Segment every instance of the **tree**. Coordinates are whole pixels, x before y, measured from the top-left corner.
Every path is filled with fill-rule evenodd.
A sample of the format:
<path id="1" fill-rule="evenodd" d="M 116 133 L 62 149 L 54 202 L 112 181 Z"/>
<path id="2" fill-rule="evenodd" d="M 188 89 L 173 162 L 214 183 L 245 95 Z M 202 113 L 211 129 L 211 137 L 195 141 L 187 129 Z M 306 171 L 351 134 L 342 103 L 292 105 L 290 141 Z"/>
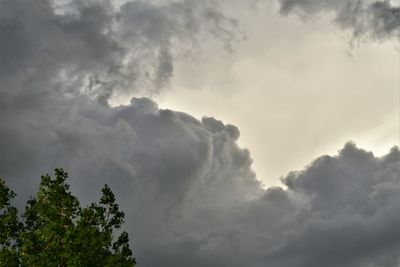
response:
<path id="1" fill-rule="evenodd" d="M 8 188 L 5 184 L 4 180 L 0 179 L 0 266 L 18 266 L 18 252 L 17 248 L 18 240 L 18 234 L 22 226 L 22 225 L 18 220 L 18 213 L 16 208 L 11 206 L 10 202 L 13 197 L 15 197 L 15 193 Z"/>
<path id="2" fill-rule="evenodd" d="M 10 206 L 10 199 L 16 195 L 6 187 L 3 181 L 0 185 L 1 195 L 1 236 L 1 243 L 0 266 L 57 266 L 61 267 L 68 266 L 135 266 L 135 260 L 129 247 L 129 240 L 127 232 L 123 232 L 115 239 L 114 234 L 121 226 L 124 221 L 124 213 L 120 211 L 114 195 L 109 186 L 105 185 L 102 191 L 102 195 L 98 204 L 94 203 L 87 207 L 81 208 L 78 199 L 72 195 L 66 182 L 68 174 L 61 169 L 56 169 L 54 180 L 48 175 L 42 176 L 39 190 L 34 198 L 29 200 L 22 218 L 23 222 L 18 222 L 17 210 Z"/>

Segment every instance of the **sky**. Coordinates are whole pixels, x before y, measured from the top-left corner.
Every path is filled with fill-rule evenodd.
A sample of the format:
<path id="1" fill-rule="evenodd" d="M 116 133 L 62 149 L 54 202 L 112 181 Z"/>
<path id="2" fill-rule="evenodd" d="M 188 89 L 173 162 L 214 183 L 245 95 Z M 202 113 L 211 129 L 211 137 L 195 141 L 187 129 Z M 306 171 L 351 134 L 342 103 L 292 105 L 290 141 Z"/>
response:
<path id="1" fill-rule="evenodd" d="M 162 107 L 185 111 L 199 118 L 203 116 L 214 116 L 225 121 L 232 123 L 242 129 L 239 144 L 250 149 L 258 179 L 269 185 L 278 185 L 279 177 L 294 169 L 300 169 L 321 154 L 336 154 L 338 148 L 350 140 L 379 155 L 387 153 L 393 145 L 399 145 L 399 64 L 398 41 L 372 42 L 361 41 L 352 47 L 349 31 L 340 31 L 331 21 L 331 16 L 310 19 L 304 22 L 296 16 L 280 16 L 278 7 L 271 5 L 258 5 L 256 10 L 248 8 L 244 13 L 237 3 L 230 7 L 234 17 L 240 17 L 241 26 L 246 34 L 246 40 L 238 43 L 234 52 L 220 56 L 215 54 L 215 46 L 204 50 L 200 60 L 178 62 L 170 88 L 157 97 L 158 102 Z"/>
<path id="2" fill-rule="evenodd" d="M 20 207 L 37 188 L 40 176 L 60 166 L 69 172 L 72 192 L 85 204 L 95 201 L 105 183 L 110 185 L 126 215 L 125 229 L 129 232 L 132 247 L 139 266 L 177 266 L 366 267 L 399 267 L 400 225 L 399 72 L 400 4 L 390 0 L 316 0 L 222 1 L 166 0 L 153 1 L 0 0 L 0 150 L 5 151 L 0 158 L 0 174 L 17 194 L 16 205 Z"/>

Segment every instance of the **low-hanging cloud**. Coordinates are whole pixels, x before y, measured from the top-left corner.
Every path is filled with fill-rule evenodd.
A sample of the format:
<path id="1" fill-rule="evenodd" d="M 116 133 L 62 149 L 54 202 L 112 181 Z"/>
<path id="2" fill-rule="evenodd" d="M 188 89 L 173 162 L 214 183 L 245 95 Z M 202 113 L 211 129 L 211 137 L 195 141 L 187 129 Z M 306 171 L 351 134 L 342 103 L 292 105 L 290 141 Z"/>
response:
<path id="1" fill-rule="evenodd" d="M 400 7 L 394 4 L 394 1 L 386 0 L 343 0 L 338 1 L 320 0 L 279 0 L 281 4 L 281 13 L 286 15 L 292 13 L 294 13 L 305 19 L 321 13 L 333 13 L 335 22 L 342 28 L 348 29 L 352 32 L 354 37 L 358 38 L 387 39 L 393 38 L 397 41 L 400 37 Z"/>
<path id="2" fill-rule="evenodd" d="M 51 1 L 2 0 L 0 4 L 1 59 L 0 94 L 0 173 L 17 193 L 20 206 L 37 187 L 40 175 L 61 166 L 71 174 L 71 188 L 85 204 L 95 200 L 103 183 L 110 184 L 127 216 L 127 227 L 132 239 L 133 248 L 140 266 L 231 266 L 312 267 L 317 266 L 338 267 L 398 267 L 400 236 L 398 229 L 400 221 L 400 190 L 399 149 L 393 148 L 388 155 L 379 158 L 349 143 L 334 157 L 323 155 L 301 171 L 288 174 L 282 181 L 286 187 L 263 189 L 252 170 L 250 152 L 238 146 L 239 129 L 211 117 L 198 120 L 185 113 L 157 108 L 157 104 L 148 98 L 132 98 L 130 105 L 111 107 L 106 103 L 113 94 L 150 88 L 157 91 L 167 83 L 172 74 L 174 59 L 199 48 L 202 38 L 217 38 L 228 50 L 235 39 L 236 21 L 224 15 L 213 1 L 185 1 L 169 2 L 133 1 L 125 3 L 117 11 L 109 1 L 70 1 L 60 9 Z"/>
<path id="3" fill-rule="evenodd" d="M 98 197 L 100 187 L 105 183 L 109 183 L 118 196 L 118 201 L 127 214 L 127 228 L 131 234 L 136 255 L 141 266 L 280 266 L 346 266 L 396 267 L 399 262 L 400 235 L 398 229 L 400 221 L 400 183 L 399 150 L 395 148 L 387 155 L 380 158 L 349 143 L 335 157 L 324 156 L 316 160 L 302 171 L 289 173 L 282 181 L 288 189 L 275 187 L 263 190 L 251 169 L 251 159 L 247 150 L 240 149 L 236 143 L 239 134 L 237 128 L 211 118 L 204 118 L 200 121 L 184 113 L 160 109 L 150 99 L 132 99 L 131 105 L 111 108 L 90 100 L 59 101 L 51 116 L 46 114 L 48 106 L 35 109 L 36 114 L 21 116 L 18 121 L 2 123 L 1 148 L 8 152 L 0 161 L 0 169 L 10 185 L 23 199 L 33 192 L 38 183 L 38 176 L 56 166 L 62 166 L 70 172 L 73 191 L 86 203 Z"/>

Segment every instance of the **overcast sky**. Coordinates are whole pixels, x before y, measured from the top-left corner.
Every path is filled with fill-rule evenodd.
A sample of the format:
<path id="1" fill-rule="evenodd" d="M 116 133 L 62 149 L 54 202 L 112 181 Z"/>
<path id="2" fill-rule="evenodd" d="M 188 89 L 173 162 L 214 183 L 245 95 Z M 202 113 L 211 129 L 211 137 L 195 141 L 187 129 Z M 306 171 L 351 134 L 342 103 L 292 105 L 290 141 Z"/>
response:
<path id="1" fill-rule="evenodd" d="M 300 169 L 315 157 L 325 153 L 333 154 L 347 141 L 352 140 L 361 146 L 380 155 L 387 153 L 393 145 L 399 145 L 399 45 L 398 40 L 375 42 L 352 40 L 351 31 L 338 29 L 332 22 L 332 15 L 325 15 L 303 21 L 297 16 L 280 16 L 277 5 L 258 4 L 257 9 L 245 9 L 236 2 L 226 4 L 234 17 L 239 18 L 241 27 L 247 38 L 236 45 L 234 52 L 222 54 L 213 46 L 206 46 L 199 60 L 183 60 L 177 63 L 175 74 L 172 79 L 170 88 L 157 98 L 162 107 L 182 110 L 200 118 L 205 115 L 213 116 L 238 126 L 241 131 L 240 144 L 250 149 L 258 178 L 267 184 L 276 184 L 281 176 L 294 169 Z"/>
<path id="2" fill-rule="evenodd" d="M 400 7 L 395 1 L 356 0 L 274 0 L 266 1 L 168 0 L 152 1 L 0 0 L 0 150 L 0 174 L 17 194 L 16 204 L 20 207 L 37 188 L 40 175 L 61 166 L 70 173 L 71 190 L 86 204 L 96 200 L 104 183 L 109 183 L 126 215 L 126 225 L 139 266 L 152 267 L 157 266 L 344 267 L 399 267 L 400 231 L 399 99 L 399 63 Z"/>

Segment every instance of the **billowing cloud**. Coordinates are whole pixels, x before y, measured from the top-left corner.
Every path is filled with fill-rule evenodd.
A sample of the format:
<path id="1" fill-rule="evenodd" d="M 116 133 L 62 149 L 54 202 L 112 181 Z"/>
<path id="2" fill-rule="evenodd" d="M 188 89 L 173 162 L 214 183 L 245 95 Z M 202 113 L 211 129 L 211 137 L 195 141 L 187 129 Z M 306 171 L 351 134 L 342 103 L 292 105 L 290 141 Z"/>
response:
<path id="1" fill-rule="evenodd" d="M 177 230 L 163 249 L 161 255 L 154 257 L 146 257 L 149 266 L 163 265 L 168 266 L 186 265 L 195 266 L 294 266 L 346 266 L 351 267 L 360 266 L 397 266 L 400 259 L 397 252 L 400 245 L 400 235 L 397 230 L 400 221 L 399 204 L 399 150 L 393 149 L 386 157 L 376 158 L 370 153 L 357 148 L 352 144 L 347 144 L 336 157 L 323 156 L 315 161 L 302 171 L 290 174 L 283 179 L 288 188 L 270 188 L 259 198 L 252 200 L 246 200 L 230 210 L 224 209 L 219 212 L 213 212 L 214 216 L 194 216 L 195 220 L 187 226 L 185 220 L 175 217 L 173 222 Z M 215 206 L 208 209 L 213 211 Z M 188 226 L 190 231 L 186 232 Z"/>
<path id="2" fill-rule="evenodd" d="M 295 13 L 306 19 L 312 16 L 322 13 L 329 13 L 333 14 L 335 22 L 342 28 L 351 30 L 354 37 L 364 37 L 378 39 L 393 38 L 397 39 L 400 38 L 400 7 L 396 5 L 391 0 L 346 0 L 340 1 L 318 0 L 279 0 L 281 4 L 281 13 L 286 14 Z"/>
<path id="3" fill-rule="evenodd" d="M 249 152 L 237 147 L 238 129 L 209 117 L 199 121 L 186 114 L 168 110 L 160 110 L 153 101 L 145 99 L 132 99 L 131 105 L 111 108 L 89 100 L 60 101 L 49 116 L 49 106 L 34 109 L 36 114 L 25 113 L 17 121 L 2 123 L 1 146 L 8 153 L 0 161 L 0 167 L 9 184 L 25 198 L 34 191 L 40 174 L 58 165 L 70 170 L 72 189 L 86 203 L 98 197 L 100 187 L 105 183 L 110 184 L 127 214 L 127 227 L 132 236 L 136 254 L 141 266 L 244 266 L 360 266 L 397 266 L 400 260 L 397 252 L 400 242 L 398 227 L 400 220 L 400 180 L 399 151 L 396 147 L 386 156 L 379 158 L 349 143 L 335 157 L 323 156 L 301 171 L 291 173 L 282 180 L 287 188 L 262 189 L 250 167 L 251 163 Z"/>
<path id="4" fill-rule="evenodd" d="M 250 168 L 251 160 L 248 151 L 238 148 L 236 141 L 239 135 L 238 129 L 231 125 L 225 125 L 221 122 L 212 118 L 203 118 L 201 122 L 186 114 L 167 110 L 159 110 L 156 104 L 148 99 L 132 99 L 132 105 L 110 108 L 92 100 L 52 98 L 45 101 L 48 105 L 32 109 L 20 107 L 21 117 L 13 116 L 14 120 L 7 120 L 11 114 L 2 114 L 2 129 L 0 140 L 3 151 L 8 151 L 7 156 L 0 159 L 0 168 L 10 186 L 19 192 L 21 202 L 37 187 L 40 174 L 60 165 L 70 172 L 72 188 L 85 203 L 98 197 L 100 186 L 105 183 L 109 183 L 119 197 L 119 202 L 128 215 L 127 221 L 130 232 L 135 232 L 134 242 L 138 256 L 145 265 L 147 261 L 157 260 L 164 249 L 169 247 L 177 253 L 184 252 L 173 246 L 183 241 L 179 236 L 180 232 L 196 236 L 195 226 L 206 230 L 213 222 L 220 224 L 224 218 L 221 213 L 231 213 L 232 209 L 245 201 L 259 197 L 263 191 Z"/>
<path id="5" fill-rule="evenodd" d="M 139 1 L 125 2 L 117 11 L 110 1 L 63 1 L 63 8 L 58 7 L 57 1 L 43 0 L 38 1 L 4 0 L 1 4 L 0 23 L 1 41 L 1 82 L 5 92 L 12 95 L 28 94 L 33 92 L 56 91 L 75 95 L 79 94 L 92 97 L 106 103 L 112 95 L 127 92 L 145 90 L 147 95 L 157 91 L 167 84 L 173 72 L 173 61 L 183 56 L 200 51 L 198 44 L 204 38 L 214 38 L 221 41 L 224 47 L 230 49 L 236 37 L 236 20 L 227 17 L 221 12 L 216 4 L 208 1 L 186 1 L 159 3 L 148 1 Z"/>
<path id="6" fill-rule="evenodd" d="M 305 200 L 305 213 L 301 214 L 298 223 L 294 228 L 287 231 L 282 243 L 278 245 L 277 253 L 284 256 L 289 251 L 293 253 L 288 257 L 293 264 L 300 262 L 305 266 L 396 266 L 399 262 L 399 257 L 396 251 L 400 245 L 400 235 L 396 229 L 400 219 L 399 212 L 399 191 L 400 179 L 399 152 L 396 147 L 387 155 L 381 158 L 374 157 L 372 153 L 356 148 L 354 144 L 348 143 L 339 153 L 337 157 L 324 156 L 316 160 L 303 171 L 292 173 L 283 179 L 284 184 L 288 187 L 287 193 L 299 196 Z"/>
<path id="7" fill-rule="evenodd" d="M 69 2 L 59 10 L 49 1 L 2 0 L 0 16 L 1 43 L 0 110 L 0 173 L 19 195 L 19 206 L 37 189 L 40 175 L 61 166 L 71 173 L 71 189 L 85 204 L 96 199 L 103 184 L 109 183 L 127 216 L 127 228 L 131 235 L 133 247 L 140 266 L 268 266 L 285 267 L 293 266 L 396 267 L 400 260 L 396 249 L 400 246 L 398 226 L 400 222 L 399 201 L 400 188 L 399 151 L 396 147 L 386 156 L 379 158 L 349 143 L 335 157 L 323 156 L 301 171 L 291 173 L 282 180 L 286 187 L 263 189 L 251 169 L 250 151 L 238 147 L 239 129 L 211 117 L 198 120 L 188 114 L 158 108 L 157 104 L 148 98 L 132 98 L 130 105 L 111 107 L 106 103 L 113 94 L 149 87 L 160 90 L 172 74 L 174 58 L 188 54 L 203 38 L 216 37 L 227 47 L 235 37 L 235 21 L 227 17 L 210 1 L 149 2 L 135 1 L 124 3 L 118 11 L 107 1 Z"/>

